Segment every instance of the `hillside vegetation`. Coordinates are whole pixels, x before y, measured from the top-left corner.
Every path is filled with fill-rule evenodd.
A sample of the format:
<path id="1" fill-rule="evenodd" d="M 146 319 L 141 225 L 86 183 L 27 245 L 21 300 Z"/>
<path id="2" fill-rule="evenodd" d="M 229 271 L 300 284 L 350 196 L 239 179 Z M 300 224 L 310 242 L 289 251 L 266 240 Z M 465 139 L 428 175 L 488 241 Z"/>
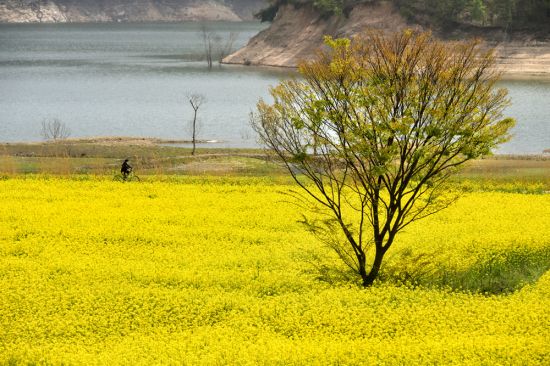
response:
<path id="1" fill-rule="evenodd" d="M 550 1 L 546 0 L 411 0 L 393 0 L 408 17 L 415 19 L 422 19 L 417 14 L 428 14 L 438 21 L 445 23 L 468 24 L 486 27 L 498 27 L 512 29 L 520 29 L 524 28 L 536 30 L 542 28 L 548 29 L 550 22 Z"/>
<path id="2" fill-rule="evenodd" d="M 550 1 L 545 0 L 424 0 L 390 0 L 408 19 L 425 24 L 456 25 L 463 24 L 510 28 L 547 28 L 550 21 Z M 354 7 L 360 4 L 374 4 L 382 2 L 381 0 L 272 0 L 270 6 L 259 13 L 260 17 L 265 20 L 272 20 L 281 5 L 291 4 L 296 7 L 311 5 L 325 16 L 336 15 L 344 15 L 348 16 Z"/>
<path id="3" fill-rule="evenodd" d="M 396 251 L 385 266 L 382 280 L 369 289 L 360 288 L 330 249 L 323 247 L 298 224 L 299 212 L 288 200 L 289 185 L 278 184 L 266 178 L 149 177 L 138 183 L 113 182 L 109 177 L 75 176 L 71 178 L 29 176 L 0 179 L 0 364 L 130 364 L 251 365 L 358 364 L 373 365 L 432 364 L 541 365 L 550 363 L 548 341 L 550 334 L 550 278 L 547 271 L 550 260 L 550 195 L 533 190 L 530 194 L 479 190 L 475 183 L 461 185 L 467 193 L 451 208 L 408 229 L 396 244 Z M 517 191 L 530 188 L 519 184 Z"/>

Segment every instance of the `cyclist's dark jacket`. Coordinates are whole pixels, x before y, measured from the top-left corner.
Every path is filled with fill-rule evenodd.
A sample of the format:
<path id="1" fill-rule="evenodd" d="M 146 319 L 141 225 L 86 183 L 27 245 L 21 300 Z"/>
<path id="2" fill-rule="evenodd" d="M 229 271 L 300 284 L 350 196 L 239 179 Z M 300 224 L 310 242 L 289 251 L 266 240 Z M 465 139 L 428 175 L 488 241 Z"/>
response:
<path id="1" fill-rule="evenodd" d="M 132 167 L 128 164 L 127 160 L 125 160 L 122 165 L 121 169 L 121 173 L 126 175 L 130 173 L 132 171 Z"/>

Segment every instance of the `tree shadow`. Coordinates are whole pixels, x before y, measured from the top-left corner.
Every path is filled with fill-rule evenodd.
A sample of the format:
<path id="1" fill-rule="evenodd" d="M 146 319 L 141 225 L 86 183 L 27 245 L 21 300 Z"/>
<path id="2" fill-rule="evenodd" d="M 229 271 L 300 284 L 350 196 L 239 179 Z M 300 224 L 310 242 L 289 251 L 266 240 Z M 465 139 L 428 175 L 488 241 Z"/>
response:
<path id="1" fill-rule="evenodd" d="M 357 273 L 344 266 L 337 260 L 335 261 L 328 258 L 325 253 L 324 255 L 312 250 L 302 250 L 296 252 L 294 255 L 295 259 L 306 264 L 302 270 L 302 274 L 313 277 L 315 281 L 323 282 L 332 286 L 344 286 L 352 284 L 359 286 L 360 282 Z"/>
<path id="2" fill-rule="evenodd" d="M 406 253 L 394 264 L 386 266 L 380 280 L 396 283 L 428 287 L 447 288 L 458 291 L 491 295 L 509 294 L 519 290 L 525 286 L 536 282 L 544 273 L 550 269 L 550 246 L 538 249 L 522 248 L 489 252 L 480 257 L 468 268 L 459 270 L 447 267 L 437 267 L 433 262 L 433 256 L 425 253 L 418 254 Z"/>

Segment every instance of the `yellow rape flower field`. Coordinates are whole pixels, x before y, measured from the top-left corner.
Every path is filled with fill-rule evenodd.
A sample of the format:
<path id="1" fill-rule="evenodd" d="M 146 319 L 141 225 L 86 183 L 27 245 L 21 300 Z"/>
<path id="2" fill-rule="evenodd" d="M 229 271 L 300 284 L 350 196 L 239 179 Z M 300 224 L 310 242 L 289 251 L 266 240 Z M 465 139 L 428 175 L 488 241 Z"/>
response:
<path id="1" fill-rule="evenodd" d="M 294 187 L 263 178 L 159 178 L 139 183 L 118 183 L 102 177 L 61 178 L 39 177 L 12 177 L 0 181 L 0 364 L 152 365 L 159 364 L 210 365 L 400 365 L 404 364 L 527 365 L 550 365 L 550 194 L 539 192 L 530 194 L 471 189 L 449 209 L 406 228 L 389 253 L 379 282 L 364 290 L 329 249 L 322 246 L 299 224 L 300 213 L 284 193 Z"/>

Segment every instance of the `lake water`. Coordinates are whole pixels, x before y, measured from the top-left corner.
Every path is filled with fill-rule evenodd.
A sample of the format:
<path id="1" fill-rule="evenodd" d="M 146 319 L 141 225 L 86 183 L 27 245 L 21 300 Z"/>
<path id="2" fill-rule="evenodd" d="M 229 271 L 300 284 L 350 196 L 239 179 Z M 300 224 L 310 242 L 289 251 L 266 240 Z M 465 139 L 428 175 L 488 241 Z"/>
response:
<path id="1" fill-rule="evenodd" d="M 198 138 L 221 141 L 214 146 L 229 147 L 256 147 L 256 139 L 248 124 L 248 116 L 259 98 L 269 99 L 268 88 L 287 76 L 289 71 L 241 66 L 215 66 L 210 72 L 202 58 L 204 54 L 201 24 L 195 23 L 175 24 L 96 24 L 0 25 L 0 142 L 41 141 L 40 126 L 44 118 L 58 118 L 72 130 L 72 137 L 107 136 L 144 136 L 174 139 L 189 139 L 190 135 L 188 125 L 193 112 L 185 97 L 189 93 L 202 93 L 208 100 L 199 111 L 202 127 Z M 513 104 L 505 114 L 515 117 L 518 122 L 514 132 L 514 139 L 500 148 L 499 153 L 539 153 L 550 147 L 550 80 L 544 81 L 506 81 L 501 84 L 509 89 Z M 205 23 L 207 28 L 226 40 L 231 32 L 239 33 L 234 47 L 240 47 L 267 25 L 252 22 L 238 23 Z"/>

